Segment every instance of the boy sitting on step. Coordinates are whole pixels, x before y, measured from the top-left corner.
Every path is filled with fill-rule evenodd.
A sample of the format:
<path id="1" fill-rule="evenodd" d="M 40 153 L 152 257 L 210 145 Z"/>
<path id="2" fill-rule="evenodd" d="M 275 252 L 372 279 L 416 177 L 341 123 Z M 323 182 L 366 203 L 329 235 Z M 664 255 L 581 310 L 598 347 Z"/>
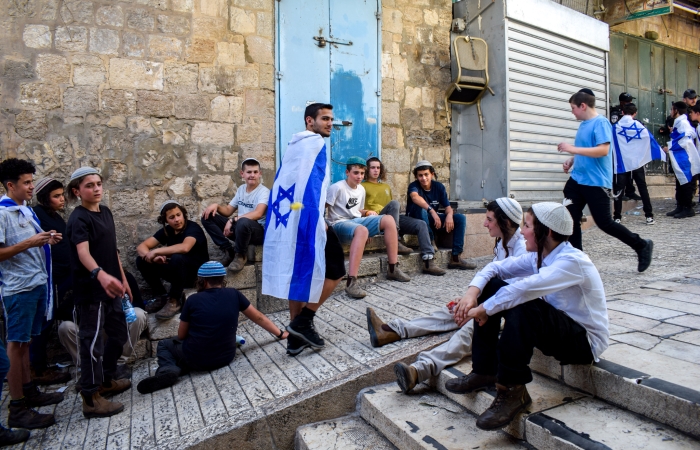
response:
<path id="1" fill-rule="evenodd" d="M 327 211 L 327 218 L 341 242 L 345 244 L 350 243 L 348 280 L 346 290 L 349 296 L 356 298 L 362 298 L 366 296 L 366 292 L 357 284 L 357 276 L 367 238 L 379 235 L 383 230 L 388 260 L 387 279 L 407 282 L 411 279 L 397 267 L 398 259 L 398 234 L 395 219 L 390 215 L 379 215 L 374 211 L 365 209 L 365 190 L 361 184 L 364 178 L 366 167 L 364 159 L 355 156 L 348 158 L 346 170 L 346 179 L 333 184 L 328 188 L 326 201 Z"/>
<path id="2" fill-rule="evenodd" d="M 142 395 L 174 385 L 179 376 L 187 374 L 191 370 L 214 370 L 230 364 L 236 353 L 236 335 L 240 311 L 253 322 L 280 339 L 286 339 L 290 333 L 279 328 L 260 312 L 235 288 L 226 288 L 226 268 L 219 262 L 211 261 L 202 265 L 198 270 L 197 293 L 188 298 L 181 313 L 177 339 L 165 339 L 158 342 L 157 354 L 159 366 L 154 376 L 146 378 L 138 384 L 137 389 Z"/>

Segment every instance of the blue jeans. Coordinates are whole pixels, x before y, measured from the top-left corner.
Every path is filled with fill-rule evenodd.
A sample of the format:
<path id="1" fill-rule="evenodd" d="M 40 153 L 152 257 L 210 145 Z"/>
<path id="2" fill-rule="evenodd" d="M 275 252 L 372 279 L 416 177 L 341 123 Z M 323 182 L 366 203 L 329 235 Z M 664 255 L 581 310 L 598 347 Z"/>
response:
<path id="1" fill-rule="evenodd" d="M 459 255 L 463 252 L 464 240 L 466 229 L 466 215 L 455 213 L 453 215 L 454 228 L 452 232 L 453 238 L 452 255 Z M 422 220 L 427 223 L 429 230 L 431 240 L 435 240 L 434 235 L 435 231 L 440 231 L 444 232 L 444 223 L 446 214 L 442 213 L 438 213 L 442 227 L 439 229 L 436 228 L 432 215 L 429 215 L 425 209 L 420 209 L 420 217 L 417 217 L 415 211 L 410 214 L 406 213 L 411 217 Z"/>

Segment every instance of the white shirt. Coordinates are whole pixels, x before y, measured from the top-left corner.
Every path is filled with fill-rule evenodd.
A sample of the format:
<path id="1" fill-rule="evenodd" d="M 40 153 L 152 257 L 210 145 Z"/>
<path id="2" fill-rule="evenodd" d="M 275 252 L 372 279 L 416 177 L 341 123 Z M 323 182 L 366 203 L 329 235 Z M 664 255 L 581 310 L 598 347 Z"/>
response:
<path id="1" fill-rule="evenodd" d="M 365 198 L 366 194 L 364 187 L 360 184 L 354 189 L 349 186 L 345 180 L 341 180 L 331 185 L 327 191 L 326 203 L 329 205 L 328 210 L 328 221 L 333 224 L 343 221 L 362 217 L 360 210 L 364 209 Z"/>
<path id="2" fill-rule="evenodd" d="M 521 233 L 520 226 L 518 228 L 505 246 L 508 248 L 508 257 L 516 257 L 521 255 L 527 253 L 525 240 Z M 495 255 L 493 260 L 494 262 L 506 259 L 506 253 L 502 246 L 502 242 L 499 241 L 495 249 Z"/>
<path id="3" fill-rule="evenodd" d="M 254 190 L 249 193 L 247 191 L 247 185 L 244 184 L 239 187 L 229 205 L 237 208 L 239 217 L 255 210 L 259 204 L 268 204 L 270 192 L 268 188 L 261 184 L 257 186 Z M 257 220 L 260 225 L 265 226 L 266 220 L 266 215 L 264 214 L 261 219 Z"/>
<path id="4" fill-rule="evenodd" d="M 476 275 L 470 284 L 482 290 L 490 279 L 497 277 L 504 279 L 524 277 L 503 287 L 492 297 L 483 303 L 487 314 L 492 315 L 537 298 L 542 298 L 555 308 L 563 312 L 586 329 L 588 338 L 594 358 L 596 362 L 609 345 L 608 317 L 603 283 L 597 270 L 587 255 L 566 242 L 556 247 L 550 254 L 543 258 L 542 268 L 537 269 L 537 253 L 532 252 L 516 257 L 509 257 L 502 261 L 490 263 Z"/>

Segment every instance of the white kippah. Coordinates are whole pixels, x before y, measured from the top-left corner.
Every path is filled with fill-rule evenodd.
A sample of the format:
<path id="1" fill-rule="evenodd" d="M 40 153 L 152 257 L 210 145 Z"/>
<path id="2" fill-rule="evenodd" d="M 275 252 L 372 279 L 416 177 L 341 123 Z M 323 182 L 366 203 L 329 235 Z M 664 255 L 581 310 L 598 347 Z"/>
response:
<path id="1" fill-rule="evenodd" d="M 562 204 L 554 202 L 543 202 L 541 203 L 533 204 L 532 209 L 535 215 L 540 222 L 552 230 L 562 235 L 569 236 L 573 234 L 573 220 L 567 208 Z"/>
<path id="2" fill-rule="evenodd" d="M 70 181 L 83 177 L 87 175 L 95 174 L 99 175 L 99 172 L 95 169 L 91 167 L 81 167 L 73 172 L 70 178 Z"/>
<path id="3" fill-rule="evenodd" d="M 425 160 L 420 160 L 422 161 L 418 161 L 414 169 L 416 169 L 420 167 L 433 167 L 431 163 L 429 161 Z"/>
<path id="4" fill-rule="evenodd" d="M 162 203 L 159 209 L 159 213 L 162 214 L 165 207 L 170 204 L 174 204 L 181 207 L 182 205 L 178 202 L 174 200 L 166 200 L 166 201 Z"/>
<path id="5" fill-rule="evenodd" d="M 497 204 L 510 219 L 514 222 L 519 225 L 522 221 L 523 215 L 523 211 L 521 205 L 514 199 L 506 197 L 496 199 Z"/>

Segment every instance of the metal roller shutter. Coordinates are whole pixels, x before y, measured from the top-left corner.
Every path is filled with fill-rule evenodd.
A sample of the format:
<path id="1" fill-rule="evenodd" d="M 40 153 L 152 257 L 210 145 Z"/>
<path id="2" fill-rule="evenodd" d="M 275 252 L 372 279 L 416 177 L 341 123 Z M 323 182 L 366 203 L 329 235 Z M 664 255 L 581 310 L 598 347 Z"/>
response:
<path id="1" fill-rule="evenodd" d="M 600 115 L 607 116 L 607 87 L 606 52 L 509 19 L 507 41 L 509 136 L 509 182 L 510 192 L 520 201 L 562 200 L 562 188 L 568 177 L 562 170 L 562 163 L 570 156 L 558 153 L 557 146 L 562 141 L 573 142 L 579 124 L 571 113 L 568 100 L 573 93 L 584 87 L 592 89 L 596 95 L 596 107 Z"/>

